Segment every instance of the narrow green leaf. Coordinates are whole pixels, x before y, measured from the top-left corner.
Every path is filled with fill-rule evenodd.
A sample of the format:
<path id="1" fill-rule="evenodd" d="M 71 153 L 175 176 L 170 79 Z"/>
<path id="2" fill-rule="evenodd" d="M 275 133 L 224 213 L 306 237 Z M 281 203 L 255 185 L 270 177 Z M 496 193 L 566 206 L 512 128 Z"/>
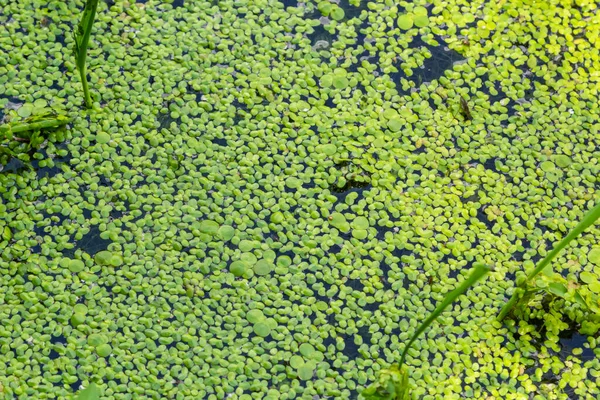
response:
<path id="1" fill-rule="evenodd" d="M 74 32 L 74 50 L 76 57 L 76 63 L 82 82 L 86 106 L 90 109 L 92 106 L 92 102 L 88 86 L 86 71 L 86 65 L 87 49 L 98 4 L 98 0 L 87 0 L 85 6 L 82 17 Z"/>
<path id="2" fill-rule="evenodd" d="M 575 301 L 576 302 L 584 308 L 587 309 L 589 309 L 589 307 L 587 303 L 583 297 L 580 293 L 579 290 L 576 290 L 574 295 L 573 298 Z"/>
<path id="3" fill-rule="evenodd" d="M 551 261 L 563 249 L 573 240 L 586 229 L 594 223 L 600 216 L 600 202 L 595 207 L 586 214 L 581 222 L 564 238 L 553 249 L 536 267 L 528 276 L 528 280 L 530 280 L 542 271 Z"/>
<path id="4" fill-rule="evenodd" d="M 491 267 L 481 264 L 476 264 L 470 276 L 458 287 L 447 295 L 443 301 L 421 325 L 414 334 L 403 350 L 399 364 L 400 370 L 404 363 L 407 352 L 413 343 L 426 329 L 444 310 L 447 307 L 459 296 L 491 270 Z"/>

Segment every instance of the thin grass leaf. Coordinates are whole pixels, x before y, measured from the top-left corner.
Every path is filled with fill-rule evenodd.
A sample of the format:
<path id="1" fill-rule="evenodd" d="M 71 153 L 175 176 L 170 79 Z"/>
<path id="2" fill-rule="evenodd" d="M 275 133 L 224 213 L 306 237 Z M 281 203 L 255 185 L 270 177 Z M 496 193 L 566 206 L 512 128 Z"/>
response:
<path id="1" fill-rule="evenodd" d="M 476 264 L 470 276 L 458 287 L 447 295 L 443 301 L 421 325 L 413 335 L 404 349 L 399 363 L 400 368 L 402 368 L 408 351 L 413 343 L 450 304 L 454 302 L 456 298 L 462 294 L 471 286 L 488 273 L 491 269 L 489 266 L 481 264 Z"/>
<path id="2" fill-rule="evenodd" d="M 89 90 L 86 72 L 86 65 L 87 49 L 98 4 L 98 0 L 87 0 L 85 6 L 83 13 L 82 18 L 76 28 L 74 34 L 75 43 L 74 47 L 76 58 L 76 65 L 81 77 L 84 93 L 85 103 L 88 108 L 92 108 L 92 102 Z"/>
<path id="3" fill-rule="evenodd" d="M 57 128 L 66 124 L 70 122 L 70 120 L 67 116 L 60 116 L 44 118 L 39 120 L 28 122 L 18 122 L 11 124 L 7 124 L 0 126 L 0 133 L 10 133 L 12 134 L 38 130 L 49 129 Z"/>
<path id="4" fill-rule="evenodd" d="M 481 264 L 476 264 L 470 276 L 458 287 L 447 295 L 443 301 L 419 327 L 415 332 L 405 347 L 401 355 L 400 362 L 389 369 L 384 369 L 380 371 L 377 381 L 370 385 L 361 392 L 361 396 L 366 400 L 406 400 L 410 399 L 408 380 L 408 373 L 404 365 L 406 355 L 411 346 L 414 342 L 449 305 L 459 296 L 491 270 L 491 267 Z"/>

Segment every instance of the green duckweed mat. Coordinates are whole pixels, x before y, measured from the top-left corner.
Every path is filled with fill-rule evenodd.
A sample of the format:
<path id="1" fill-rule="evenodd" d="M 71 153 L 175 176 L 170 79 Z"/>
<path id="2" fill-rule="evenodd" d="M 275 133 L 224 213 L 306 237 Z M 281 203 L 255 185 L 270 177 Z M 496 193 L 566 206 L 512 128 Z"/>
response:
<path id="1" fill-rule="evenodd" d="M 28 164 L 12 160 L 0 174 L 0 399 L 67 399 L 94 381 L 105 399 L 355 399 L 381 369 L 393 364 L 416 327 L 465 276 L 475 261 L 495 265 L 495 271 L 456 302 L 416 343 L 407 360 L 413 399 L 597 399 L 600 371 L 598 338 L 581 334 L 578 325 L 538 300 L 522 320 L 495 321 L 514 284 L 515 272 L 531 267 L 596 203 L 599 171 L 600 15 L 596 1 L 457 0 L 304 2 L 263 0 L 100 2 L 87 59 L 94 109 L 86 111 L 75 65 L 72 31 L 80 17 L 83 1 L 0 0 L 0 108 L 4 114 L 24 103 L 48 104 L 74 119 L 51 136 Z M 587 280 L 600 276 L 599 228 L 591 227 L 553 263 L 553 269 L 576 282 L 584 270 Z"/>

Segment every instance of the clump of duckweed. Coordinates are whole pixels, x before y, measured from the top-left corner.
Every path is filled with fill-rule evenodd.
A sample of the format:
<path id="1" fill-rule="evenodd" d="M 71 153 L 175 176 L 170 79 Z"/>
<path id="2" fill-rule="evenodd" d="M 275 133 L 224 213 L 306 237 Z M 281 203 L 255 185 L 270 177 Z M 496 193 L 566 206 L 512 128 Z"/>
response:
<path id="1" fill-rule="evenodd" d="M 593 398 L 598 391 L 597 338 L 585 337 L 575 352 L 562 345 L 572 326 L 568 306 L 543 325 L 544 304 L 531 304 L 529 317 L 500 323 L 495 320 L 517 271 L 534 266 L 579 221 L 597 196 L 598 157 L 597 6 L 595 2 L 450 1 L 330 1 L 329 16 L 322 1 L 288 2 L 273 0 L 99 2 L 87 62 L 89 84 L 101 112 L 80 113 L 81 97 L 71 35 L 84 2 L 3 1 L 0 25 L 0 110 L 41 100 L 64 109 L 73 120 L 60 142 L 50 137 L 27 170 L 4 169 L 0 177 L 0 382 L 5 398 L 66 399 L 93 381 L 105 398 L 284 399 L 307 398 L 352 398 L 397 360 L 411 335 L 460 280 L 466 267 L 476 262 L 497 266 L 487 279 L 459 298 L 409 349 L 406 361 L 412 398 Z M 597 267 L 598 227 L 592 226 L 554 259 L 555 273 L 588 280 Z M 458 116 L 460 97 L 467 100 L 473 119 Z M 338 160 L 351 160 L 342 169 Z"/>
<path id="2" fill-rule="evenodd" d="M 553 259 L 585 230 L 595 223 L 600 216 L 600 203 L 589 211 L 573 230 L 558 243 L 536 266 L 527 276 L 517 276 L 517 287 L 506 304 L 501 310 L 497 320 L 501 321 L 516 308 L 521 310 L 526 307 L 531 298 L 537 293 L 542 291 L 579 305 L 585 311 L 590 313 L 591 320 L 584 322 L 584 328 L 587 333 L 594 334 L 600 327 L 600 310 L 599 305 L 600 283 L 596 274 L 585 270 L 580 273 L 580 278 L 583 283 L 581 286 L 575 282 L 571 282 L 554 272 L 549 266 Z M 598 263 L 592 250 L 590 262 Z M 543 271 L 542 277 L 536 280 L 536 277 Z"/>
<path id="3" fill-rule="evenodd" d="M 54 110 L 48 107 L 46 101 L 40 98 L 33 103 L 23 104 L 15 110 L 11 110 L 5 117 L 5 123 L 0 126 L 0 164 L 4 165 L 8 163 L 13 157 L 25 162 L 31 161 L 32 152 L 38 149 L 47 139 L 48 131 L 65 125 L 70 122 L 70 118 L 59 111 Z"/>

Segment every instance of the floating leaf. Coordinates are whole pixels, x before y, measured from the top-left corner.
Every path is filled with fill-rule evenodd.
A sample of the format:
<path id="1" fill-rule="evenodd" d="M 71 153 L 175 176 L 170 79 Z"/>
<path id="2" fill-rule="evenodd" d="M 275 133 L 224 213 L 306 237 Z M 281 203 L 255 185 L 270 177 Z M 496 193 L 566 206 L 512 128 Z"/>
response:
<path id="1" fill-rule="evenodd" d="M 566 286 L 560 283 L 556 282 L 552 282 L 548 284 L 548 290 L 549 292 L 558 296 L 563 297 L 567 294 L 568 290 Z"/>
<path id="2" fill-rule="evenodd" d="M 409 14 L 404 14 L 399 16 L 397 21 L 399 29 L 407 30 L 413 27 L 413 16 Z"/>
<path id="3" fill-rule="evenodd" d="M 84 323 L 87 315 L 79 313 L 74 313 L 71 317 L 70 322 L 71 320 L 71 325 L 74 327 L 76 327 Z"/>
<path id="4" fill-rule="evenodd" d="M 566 168 L 572 164 L 572 159 L 569 157 L 565 155 L 558 155 L 554 157 L 554 161 L 558 167 L 562 168 Z"/>
<path id="5" fill-rule="evenodd" d="M 252 309 L 246 313 L 246 317 L 248 321 L 252 323 L 256 323 L 265 319 L 265 317 L 262 311 L 258 309 Z"/>
<path id="6" fill-rule="evenodd" d="M 284 217 L 283 213 L 282 213 L 278 211 L 278 212 L 273 213 L 270 218 L 271 222 L 277 224 L 279 224 L 283 222 L 285 218 Z"/>
<path id="7" fill-rule="evenodd" d="M 594 274 L 587 271 L 582 271 L 579 275 L 580 279 L 585 283 L 591 283 L 598 280 L 597 276 Z"/>
<path id="8" fill-rule="evenodd" d="M 398 118 L 391 118 L 387 123 L 388 128 L 393 132 L 397 132 L 401 130 L 403 125 L 404 124 L 402 119 Z"/>
<path id="9" fill-rule="evenodd" d="M 88 387 L 80 391 L 78 395 L 77 400 L 99 400 L 100 398 L 100 392 L 95 383 L 91 382 L 88 386 Z"/>
<path id="10" fill-rule="evenodd" d="M 96 142 L 100 144 L 105 144 L 109 142 L 110 140 L 110 136 L 108 133 L 104 132 L 100 132 L 96 134 Z"/>
<path id="11" fill-rule="evenodd" d="M 333 77 L 330 75 L 325 75 L 321 77 L 319 82 L 320 82 L 321 87 L 326 88 L 331 87 L 333 84 Z"/>
<path id="12" fill-rule="evenodd" d="M 417 27 L 421 28 L 425 27 L 429 25 L 429 19 L 427 15 L 418 15 L 414 17 L 414 25 Z"/>
<path id="13" fill-rule="evenodd" d="M 232 239 L 235 233 L 235 229 L 232 227 L 228 225 L 223 225 L 218 229 L 217 233 L 217 237 L 225 241 L 228 241 Z"/>
<path id="14" fill-rule="evenodd" d="M 99 356 L 102 357 L 108 357 L 112 352 L 112 348 L 109 344 L 105 343 L 104 344 L 100 344 L 100 345 L 96 347 L 96 351 Z"/>
<path id="15" fill-rule="evenodd" d="M 348 85 L 348 80 L 345 76 L 341 76 L 337 75 L 339 76 L 334 76 L 333 81 L 333 86 L 337 89 L 343 89 L 347 87 Z"/>
<path id="16" fill-rule="evenodd" d="M 354 229 L 352 232 L 352 236 L 355 238 L 359 240 L 363 240 L 367 238 L 368 236 L 368 231 L 364 229 Z"/>
<path id="17" fill-rule="evenodd" d="M 362 216 L 359 216 L 354 219 L 351 224 L 353 229 L 365 229 L 369 228 L 369 222 L 367 218 Z"/>
<path id="18" fill-rule="evenodd" d="M 27 104 L 23 104 L 17 111 L 17 114 L 22 118 L 26 118 L 30 116 L 31 115 L 34 108 L 32 104 L 26 103 Z"/>
<path id="19" fill-rule="evenodd" d="M 94 259 L 97 264 L 102 265 L 111 265 L 113 254 L 112 252 L 105 250 L 104 250 L 95 254 Z"/>
<path id="20" fill-rule="evenodd" d="M 230 272 L 234 275 L 238 277 L 242 277 L 248 269 L 248 265 L 243 261 L 239 260 L 238 261 L 234 261 L 230 266 Z"/>
<path id="21" fill-rule="evenodd" d="M 600 247 L 593 247 L 588 254 L 588 260 L 593 264 L 600 266 Z"/>
<path id="22" fill-rule="evenodd" d="M 96 347 L 107 342 L 106 338 L 102 335 L 98 334 L 90 334 L 88 337 L 87 341 L 88 345 L 95 347 Z"/>
<path id="23" fill-rule="evenodd" d="M 73 306 L 74 313 L 83 315 L 87 314 L 88 310 L 87 306 L 84 304 L 75 304 L 74 308 Z"/>
<path id="24" fill-rule="evenodd" d="M 298 377 L 303 380 L 308 380 L 312 379 L 314 372 L 314 365 L 311 363 L 305 363 L 298 368 Z"/>
<path id="25" fill-rule="evenodd" d="M 333 5 L 331 9 L 330 16 L 333 20 L 338 21 L 344 20 L 345 14 L 344 10 L 340 7 L 336 5 Z"/>
<path id="26" fill-rule="evenodd" d="M 205 233 L 212 235 L 216 235 L 218 231 L 220 225 L 216 222 L 211 220 L 205 220 L 200 222 L 199 228 L 200 232 Z"/>
<path id="27" fill-rule="evenodd" d="M 415 15 L 420 16 L 427 15 L 428 12 L 426 7 L 420 6 L 416 6 L 415 8 L 414 6 L 413 12 Z"/>
<path id="28" fill-rule="evenodd" d="M 273 268 L 273 264 L 269 261 L 264 259 L 260 259 L 254 266 L 254 271 L 256 275 L 260 276 L 269 275 Z"/>
<path id="29" fill-rule="evenodd" d="M 311 344 L 307 343 L 302 343 L 299 348 L 300 353 L 304 356 L 308 358 L 312 358 L 311 357 L 315 351 L 314 347 Z"/>
<path id="30" fill-rule="evenodd" d="M 342 232 L 347 232 L 350 230 L 350 226 L 343 214 L 339 213 L 340 212 L 336 212 L 331 215 L 331 219 L 330 222 L 331 224 Z"/>
<path id="31" fill-rule="evenodd" d="M 253 329 L 255 334 L 261 337 L 266 337 L 270 334 L 271 330 L 271 329 L 267 324 L 262 322 L 259 322 L 254 325 Z"/>
<path id="32" fill-rule="evenodd" d="M 317 151 L 321 153 L 323 153 L 329 156 L 331 156 L 335 154 L 337 150 L 337 149 L 336 145 L 332 144 L 324 144 L 326 145 L 321 145 L 317 147 Z"/>
<path id="33" fill-rule="evenodd" d="M 553 162 L 549 161 L 545 161 L 541 163 L 541 169 L 545 172 L 555 171 L 555 166 Z"/>
<path id="34" fill-rule="evenodd" d="M 317 7 L 323 16 L 329 16 L 330 13 L 333 8 L 333 6 L 335 5 L 328 1 L 323 1 L 319 3 L 318 3 Z"/>
<path id="35" fill-rule="evenodd" d="M 300 356 L 296 355 L 293 355 L 290 359 L 290 366 L 297 369 L 305 363 L 304 359 Z"/>

